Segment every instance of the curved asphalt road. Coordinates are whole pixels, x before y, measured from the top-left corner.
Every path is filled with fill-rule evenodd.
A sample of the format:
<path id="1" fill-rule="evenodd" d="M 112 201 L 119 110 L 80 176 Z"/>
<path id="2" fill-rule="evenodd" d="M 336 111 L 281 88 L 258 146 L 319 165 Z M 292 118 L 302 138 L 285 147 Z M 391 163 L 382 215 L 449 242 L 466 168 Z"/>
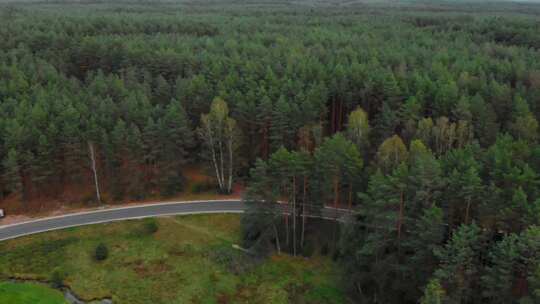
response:
<path id="1" fill-rule="evenodd" d="M 37 233 L 71 227 L 130 219 L 168 215 L 189 214 L 212 213 L 240 213 L 244 211 L 245 205 L 239 200 L 217 200 L 215 201 L 179 202 L 165 203 L 99 210 L 68 215 L 48 218 L 10 225 L 0 226 L 0 241 Z"/>

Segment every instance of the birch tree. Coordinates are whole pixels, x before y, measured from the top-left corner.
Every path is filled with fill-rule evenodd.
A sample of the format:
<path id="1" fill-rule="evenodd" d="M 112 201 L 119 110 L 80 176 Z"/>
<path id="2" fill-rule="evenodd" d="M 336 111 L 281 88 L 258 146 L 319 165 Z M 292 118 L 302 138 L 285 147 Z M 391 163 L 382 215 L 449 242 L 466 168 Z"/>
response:
<path id="1" fill-rule="evenodd" d="M 239 143 L 239 131 L 235 120 L 229 117 L 229 109 L 227 103 L 222 99 L 217 97 L 213 100 L 209 113 L 201 115 L 201 126 L 198 131 L 200 136 L 210 155 L 211 162 L 214 169 L 220 191 L 224 193 L 231 193 L 232 189 L 234 168 L 234 153 Z"/>
<path id="2" fill-rule="evenodd" d="M 401 162 L 406 160 L 408 156 L 408 152 L 406 146 L 398 135 L 394 135 L 383 142 L 379 147 L 377 154 L 377 161 L 381 169 L 385 172 L 390 172 L 398 166 Z"/>
<path id="3" fill-rule="evenodd" d="M 360 152 L 364 153 L 369 144 L 368 135 L 369 137 L 370 128 L 367 114 L 362 108 L 358 107 L 358 108 L 349 114 L 347 128 L 346 132 L 347 138 L 355 144 Z"/>

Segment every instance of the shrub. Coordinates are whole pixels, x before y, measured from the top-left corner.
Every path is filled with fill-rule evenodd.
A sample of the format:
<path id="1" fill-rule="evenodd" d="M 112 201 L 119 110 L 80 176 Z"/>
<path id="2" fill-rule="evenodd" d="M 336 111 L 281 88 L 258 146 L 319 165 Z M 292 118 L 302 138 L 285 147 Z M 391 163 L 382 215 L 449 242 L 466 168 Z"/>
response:
<path id="1" fill-rule="evenodd" d="M 55 269 L 52 273 L 51 275 L 50 282 L 52 287 L 55 288 L 60 288 L 65 285 L 63 284 L 65 277 L 65 273 L 59 269 Z"/>
<path id="2" fill-rule="evenodd" d="M 160 193 L 162 197 L 169 197 L 174 195 L 179 192 L 183 191 L 186 180 L 184 176 L 183 176 L 181 172 L 170 172 L 164 175 L 159 181 Z"/>
<path id="3" fill-rule="evenodd" d="M 201 182 L 194 182 L 191 187 L 190 191 L 192 192 L 190 193 L 198 194 L 208 192 L 215 192 L 217 186 L 214 184 L 208 181 L 205 181 Z"/>
<path id="4" fill-rule="evenodd" d="M 314 253 L 315 249 L 312 243 L 307 241 L 302 249 L 302 255 L 305 257 L 311 257 Z"/>
<path id="5" fill-rule="evenodd" d="M 155 233 L 159 230 L 159 226 L 157 222 L 154 218 L 150 218 L 150 219 L 145 220 L 144 225 L 144 232 L 150 235 L 154 234 Z"/>
<path id="6" fill-rule="evenodd" d="M 322 256 L 326 256 L 328 255 L 330 250 L 329 251 L 329 247 L 327 243 L 326 243 L 322 246 L 321 251 L 320 250 Z"/>
<path id="7" fill-rule="evenodd" d="M 235 274 L 239 274 L 244 273 L 248 271 L 253 268 L 257 261 L 257 260 L 241 251 L 228 246 L 222 247 L 220 246 L 215 248 L 209 252 L 209 258 L 229 271 Z"/>
<path id="8" fill-rule="evenodd" d="M 96 247 L 95 252 L 95 259 L 98 261 L 102 261 L 108 258 L 108 249 L 106 245 L 102 243 L 101 243 Z"/>

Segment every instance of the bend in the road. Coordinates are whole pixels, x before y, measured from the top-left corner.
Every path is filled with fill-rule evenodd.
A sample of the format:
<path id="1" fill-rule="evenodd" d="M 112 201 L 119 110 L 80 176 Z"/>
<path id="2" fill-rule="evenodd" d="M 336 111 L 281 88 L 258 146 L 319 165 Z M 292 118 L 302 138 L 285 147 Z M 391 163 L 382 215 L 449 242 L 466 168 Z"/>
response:
<path id="1" fill-rule="evenodd" d="M 162 216 L 217 213 L 243 213 L 247 206 L 240 200 L 209 200 L 207 201 L 187 201 L 149 204 L 91 211 L 70 214 L 59 216 L 40 219 L 10 225 L 0 226 L 0 241 L 11 239 L 27 235 L 73 227 L 117 221 Z M 344 214 L 344 210 L 325 207 L 316 212 L 304 215 L 307 217 L 341 221 Z M 283 213 L 289 215 L 289 210 L 285 210 L 291 206 L 284 206 Z"/>
<path id="2" fill-rule="evenodd" d="M 0 226 L 0 241 L 11 239 L 27 235 L 72 227 L 117 221 L 150 217 L 175 215 L 190 214 L 219 213 L 240 213 L 244 211 L 245 205 L 239 200 L 216 200 L 214 201 L 178 202 L 164 203 L 107 209 L 71 214 L 42 219 L 4 226 Z"/>

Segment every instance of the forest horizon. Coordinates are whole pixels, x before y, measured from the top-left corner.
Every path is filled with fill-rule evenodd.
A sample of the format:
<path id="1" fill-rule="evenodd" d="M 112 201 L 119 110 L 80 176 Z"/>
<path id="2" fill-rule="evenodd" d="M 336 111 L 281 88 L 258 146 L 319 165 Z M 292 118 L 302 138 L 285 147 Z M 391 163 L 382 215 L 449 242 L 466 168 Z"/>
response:
<path id="1" fill-rule="evenodd" d="M 324 256 L 338 264 L 347 303 L 522 303 L 540 303 L 540 5 L 534 1 L 280 1 L 188 1 L 0 1 L 0 208 L 11 214 L 26 214 L 68 206 L 92 207 L 138 201 L 168 200 L 194 194 L 211 198 L 240 197 L 249 207 L 241 219 L 242 247 L 262 258 L 275 255 Z M 307 215 L 325 208 L 345 209 L 348 216 L 333 222 L 310 220 Z M 289 303 L 305 303 L 289 294 Z M 290 210 L 284 213 L 277 201 Z"/>

